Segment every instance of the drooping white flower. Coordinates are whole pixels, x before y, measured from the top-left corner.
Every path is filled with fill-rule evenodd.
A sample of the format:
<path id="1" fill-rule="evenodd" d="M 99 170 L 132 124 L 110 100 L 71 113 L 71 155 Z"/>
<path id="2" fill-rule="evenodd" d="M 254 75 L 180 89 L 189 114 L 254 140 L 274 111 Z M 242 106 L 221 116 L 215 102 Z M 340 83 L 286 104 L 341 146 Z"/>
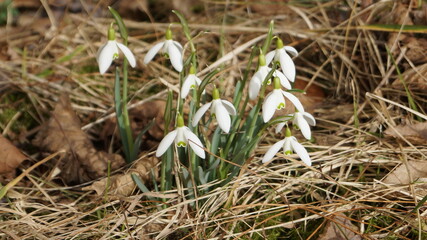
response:
<path id="1" fill-rule="evenodd" d="M 216 118 L 219 126 L 225 133 L 229 132 L 231 125 L 231 120 L 230 115 L 236 115 L 236 110 L 233 105 L 233 104 L 228 101 L 219 99 L 219 92 L 217 88 L 214 88 L 213 93 L 213 100 L 210 102 L 202 106 L 195 114 L 192 123 L 195 127 L 199 121 L 206 111 L 210 108 L 211 115 L 214 115 Z"/>
<path id="2" fill-rule="evenodd" d="M 276 49 L 266 54 L 266 64 L 268 65 L 274 60 L 275 62 L 279 62 L 283 73 L 289 81 L 294 82 L 296 73 L 295 65 L 292 59 L 289 55 L 288 51 L 293 57 L 298 56 L 298 51 L 294 48 L 290 46 L 283 46 L 283 41 L 279 38 L 277 38 L 277 42 Z"/>
<path id="3" fill-rule="evenodd" d="M 253 76 L 250 81 L 249 86 L 249 98 L 253 100 L 257 97 L 261 88 L 261 87 L 265 80 L 269 81 L 270 80 L 266 78 L 268 74 L 271 70 L 271 68 L 266 66 L 266 60 L 264 54 L 261 53 L 259 57 L 259 66 L 258 70 Z M 290 83 L 284 74 L 278 70 L 275 70 L 273 74 L 274 77 L 278 77 L 280 79 L 280 83 L 283 87 L 287 89 L 291 89 L 291 85 Z"/>
<path id="4" fill-rule="evenodd" d="M 311 160 L 309 155 L 306 149 L 299 143 L 295 137 L 291 135 L 291 132 L 289 128 L 286 128 L 286 137 L 282 140 L 276 143 L 267 151 L 262 160 L 263 163 L 269 162 L 277 153 L 280 149 L 281 148 L 283 147 L 284 153 L 287 155 L 292 154 L 294 151 L 306 165 L 311 166 Z"/>
<path id="5" fill-rule="evenodd" d="M 136 66 L 136 62 L 135 57 L 128 47 L 120 43 L 115 40 L 115 32 L 111 24 L 108 33 L 108 39 L 107 43 L 100 47 L 97 54 L 97 61 L 99 66 L 99 70 L 102 75 L 107 71 L 114 59 L 117 59 L 119 56 L 119 49 L 121 50 L 131 66 L 134 67 Z"/>
<path id="6" fill-rule="evenodd" d="M 182 86 L 181 91 L 181 98 L 185 99 L 191 89 L 195 89 L 197 87 L 195 86 L 200 86 L 201 82 L 202 82 L 195 74 L 196 71 L 194 66 L 191 66 L 189 73 L 189 74 L 185 79 Z"/>
<path id="7" fill-rule="evenodd" d="M 163 138 L 158 147 L 156 153 L 156 157 L 159 157 L 164 154 L 174 141 L 177 147 L 186 147 L 188 144 L 197 156 L 204 159 L 205 157 L 204 146 L 200 140 L 189 128 L 184 125 L 184 121 L 181 115 L 178 115 L 177 120 L 177 128 L 169 133 Z"/>
<path id="8" fill-rule="evenodd" d="M 285 107 L 286 105 L 285 101 L 285 97 L 292 102 L 292 103 L 298 111 L 303 112 L 304 112 L 304 109 L 300 101 L 292 94 L 287 92 L 280 89 L 280 85 L 279 80 L 276 76 L 274 79 L 274 90 L 270 93 L 268 94 L 263 103 L 262 108 L 262 114 L 264 122 L 268 122 L 273 116 L 276 110 L 279 110 Z"/>
<path id="9" fill-rule="evenodd" d="M 168 28 L 165 35 L 166 40 L 162 42 L 156 44 L 149 50 L 144 58 L 144 64 L 148 64 L 160 50 L 164 54 L 170 59 L 172 65 L 176 71 L 181 72 L 183 68 L 183 64 L 182 55 L 183 48 L 181 44 L 179 42 L 172 40 L 172 32 L 170 28 Z"/>
<path id="10" fill-rule="evenodd" d="M 309 113 L 307 112 L 300 112 L 298 111 L 294 113 L 293 125 L 301 130 L 301 132 L 306 139 L 309 140 L 311 139 L 311 131 L 310 126 L 315 126 L 316 124 L 315 118 Z"/>
<path id="11" fill-rule="evenodd" d="M 307 140 L 311 140 L 311 131 L 310 126 L 315 126 L 316 124 L 315 118 L 309 113 L 307 112 L 300 112 L 298 111 L 294 113 L 286 116 L 291 117 L 294 127 L 301 130 L 301 131 L 303 135 Z M 282 129 L 287 123 L 288 122 L 280 122 L 276 127 L 274 132 L 279 133 Z"/>

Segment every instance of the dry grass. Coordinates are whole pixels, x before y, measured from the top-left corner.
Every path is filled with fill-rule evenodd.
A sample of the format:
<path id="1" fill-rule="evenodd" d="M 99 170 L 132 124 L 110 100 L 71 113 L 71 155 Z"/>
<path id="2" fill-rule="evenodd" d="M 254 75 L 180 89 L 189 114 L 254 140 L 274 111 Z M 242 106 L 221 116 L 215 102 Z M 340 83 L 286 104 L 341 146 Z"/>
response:
<path id="1" fill-rule="evenodd" d="M 130 197 L 110 196 L 98 196 L 92 191 L 81 191 L 82 187 L 89 185 L 65 186 L 51 178 L 55 169 L 50 165 L 32 172 L 0 202 L 0 239 L 282 239 L 317 239 L 329 221 L 336 221 L 336 216 L 345 216 L 356 228 L 344 224 L 340 226 L 358 234 L 363 239 L 427 239 L 425 229 L 427 209 L 422 201 L 420 208 L 415 208 L 426 195 L 425 177 L 406 185 L 387 184 L 382 180 L 396 167 L 411 161 L 426 161 L 427 151 L 425 142 L 414 142 L 402 134 L 397 139 L 385 136 L 383 131 L 405 122 L 413 122 L 416 117 L 426 120 L 426 63 L 411 55 L 414 45 L 399 41 L 399 35 L 422 39 L 426 34 L 372 31 L 364 27 L 368 23 L 394 23 L 385 16 L 397 9 L 399 4 L 388 1 L 380 1 L 363 9 L 351 1 L 311 2 L 307 5 L 290 4 L 283 12 L 268 12 L 268 8 L 256 11 L 239 2 L 235 4 L 205 1 L 206 15 L 189 16 L 189 23 L 195 34 L 206 31 L 194 40 L 199 50 L 200 65 L 212 69 L 223 64 L 227 65 L 221 75 L 224 90 L 233 85 L 245 68 L 252 45 L 261 43 L 269 21 L 274 18 L 277 32 L 290 45 L 295 46 L 301 54 L 296 61 L 299 80 L 322 87 L 328 98 L 314 110 L 318 124 L 313 131 L 315 142 L 305 142 L 313 161 L 313 168 L 304 167 L 293 156 L 277 155 L 274 162 L 261 166 L 259 158 L 279 136 L 269 133 L 253 155 L 244 165 L 238 177 L 223 187 L 211 189 L 213 182 L 199 188 L 210 190 L 194 199 L 188 198 L 188 191 L 180 184 L 176 190 L 154 196 L 166 199 L 165 204 L 151 200 L 137 190 Z M 56 29 L 45 30 L 32 24 L 16 27 L 9 25 L 1 30 L 0 41 L 6 48 L 7 59 L 0 61 L 0 128 L 2 132 L 36 159 L 44 158 L 28 144 L 40 124 L 46 117 L 60 93 L 68 92 L 73 101 L 73 106 L 85 125 L 84 129 L 96 138 L 104 121 L 113 116 L 112 75 L 100 76 L 96 69 L 95 55 L 111 19 L 96 18 L 86 14 L 66 14 Z M 131 71 L 130 91 L 133 107 L 151 99 L 164 97 L 164 82 L 177 86 L 177 75 L 161 64 L 143 65 L 141 59 L 151 44 L 168 27 L 167 23 L 143 23 L 130 20 L 126 23 L 131 30 L 130 45 L 139 58 L 137 69 Z M 418 112 L 410 108 L 406 92 L 397 75 L 397 65 L 418 107 Z M 417 9 L 406 8 L 402 16 L 412 16 Z M 224 32 L 224 53 L 217 47 Z M 393 64 L 385 46 L 390 49 L 397 64 Z M 176 38 L 185 42 L 176 25 Z M 224 12 L 227 19 L 221 23 Z"/>

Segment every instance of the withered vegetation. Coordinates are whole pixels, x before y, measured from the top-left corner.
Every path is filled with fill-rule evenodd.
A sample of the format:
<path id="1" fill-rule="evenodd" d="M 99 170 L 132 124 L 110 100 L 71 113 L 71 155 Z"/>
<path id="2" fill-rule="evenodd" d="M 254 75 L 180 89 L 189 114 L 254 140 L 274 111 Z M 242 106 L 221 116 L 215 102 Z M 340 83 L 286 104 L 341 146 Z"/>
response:
<path id="1" fill-rule="evenodd" d="M 426 141 L 427 79 L 427 2 L 412 0 L 382 1 L 358 0 L 306 1 L 302 0 L 244 1 L 99 1 L 16 1 L 8 8 L 0 7 L 0 93 L 0 131 L 13 145 L 0 138 L 0 172 L 3 185 L 45 157 L 61 150 L 67 150 L 28 173 L 0 201 L 0 239 L 337 239 L 426 239 L 427 149 Z M 157 61 L 144 66 L 141 59 L 154 42 L 161 39 L 170 22 L 177 20 L 169 9 L 179 9 L 187 18 L 197 47 L 201 74 L 223 65 L 219 77 L 226 96 L 231 97 L 236 83 L 247 66 L 252 45 L 261 45 L 271 19 L 275 20 L 275 31 L 285 43 L 299 49 L 300 55 L 295 59 L 300 88 L 308 91 L 304 98 L 319 124 L 313 130 L 313 141 L 304 142 L 313 161 L 313 167 L 307 168 L 291 156 L 280 154 L 269 165 L 262 165 L 260 160 L 270 145 L 282 137 L 270 130 L 251 158 L 247 160 L 238 176 L 228 184 L 192 198 L 179 182 L 176 190 L 164 193 L 156 193 L 159 160 L 154 157 L 154 150 L 163 133 L 162 118 L 166 88 L 178 90 L 178 75 Z M 124 165 L 115 123 L 113 93 L 114 74 L 99 75 L 95 58 L 97 50 L 104 42 L 107 26 L 113 21 L 106 8 L 111 3 L 125 18 L 130 33 L 129 46 L 137 56 L 137 68 L 130 70 L 130 111 L 135 134 L 155 117 L 156 124 L 143 139 L 143 152 L 132 166 Z M 132 180 L 132 174 L 138 175 L 153 192 L 143 194 Z M 186 43 L 177 23 L 171 26 L 178 41 Z M 209 183 L 200 189 L 207 189 L 217 183 Z"/>

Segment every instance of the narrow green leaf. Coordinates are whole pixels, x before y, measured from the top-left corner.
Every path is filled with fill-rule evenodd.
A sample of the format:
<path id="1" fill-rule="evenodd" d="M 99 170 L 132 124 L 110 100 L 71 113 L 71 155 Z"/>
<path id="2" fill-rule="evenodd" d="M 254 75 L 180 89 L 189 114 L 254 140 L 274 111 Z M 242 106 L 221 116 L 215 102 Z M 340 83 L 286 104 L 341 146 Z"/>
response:
<path id="1" fill-rule="evenodd" d="M 369 24 L 371 25 L 366 25 L 358 26 L 359 29 L 363 29 L 377 31 L 394 32 L 415 33 L 427 33 L 427 26 L 425 25 L 409 25 L 389 24 Z"/>
<path id="2" fill-rule="evenodd" d="M 172 119 L 173 113 L 173 105 L 172 107 L 173 101 L 173 93 L 172 91 L 168 91 L 168 92 L 165 109 L 164 113 L 165 125 L 165 134 L 168 133 L 169 127 Z"/>
<path id="3" fill-rule="evenodd" d="M 172 11 L 179 19 L 183 28 L 184 33 L 187 39 L 191 41 L 191 37 L 190 32 L 188 25 L 188 23 L 185 18 L 180 12 L 176 10 L 172 10 Z"/>
<path id="4" fill-rule="evenodd" d="M 114 91 L 115 109 L 119 132 L 121 139 L 126 160 L 129 162 L 131 161 L 131 154 L 129 151 L 129 145 L 127 136 L 126 131 L 124 118 L 122 104 L 120 85 L 120 73 L 118 68 L 116 68 L 116 72 L 115 81 Z"/>
<path id="5" fill-rule="evenodd" d="M 115 20 L 117 25 L 118 25 L 120 34 L 123 39 L 124 39 L 125 45 L 127 45 L 128 35 L 127 29 L 125 25 L 123 20 L 120 15 L 116 10 L 111 7 L 108 7 L 110 12 L 111 12 Z"/>
<path id="6" fill-rule="evenodd" d="M 137 158 L 142 141 L 142 136 L 152 127 L 155 122 L 155 119 L 152 119 L 144 129 L 140 132 L 136 138 L 134 143 L 134 147 L 131 160 L 132 159 L 135 160 Z"/>
<path id="7" fill-rule="evenodd" d="M 274 21 L 272 21 L 274 20 L 270 21 L 269 30 L 266 38 L 263 45 L 262 50 L 264 54 L 265 54 L 269 47 L 273 38 L 274 25 Z"/>
<path id="8" fill-rule="evenodd" d="M 148 188 L 145 185 L 138 175 L 137 175 L 134 173 L 132 173 L 131 176 L 133 180 L 141 191 L 144 193 L 148 193 L 150 192 Z M 151 200 L 156 201 L 156 198 L 148 196 L 146 197 Z"/>

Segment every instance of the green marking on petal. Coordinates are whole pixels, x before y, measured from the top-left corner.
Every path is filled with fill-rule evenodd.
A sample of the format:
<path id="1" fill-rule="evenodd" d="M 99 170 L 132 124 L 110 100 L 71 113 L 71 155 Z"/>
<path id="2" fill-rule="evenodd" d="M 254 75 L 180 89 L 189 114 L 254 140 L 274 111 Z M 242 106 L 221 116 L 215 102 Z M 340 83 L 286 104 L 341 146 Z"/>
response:
<path id="1" fill-rule="evenodd" d="M 195 86 L 194 84 L 190 86 L 190 89 L 195 89 L 196 88 L 196 84 Z"/>
<path id="2" fill-rule="evenodd" d="M 285 155 L 291 155 L 292 153 L 292 151 L 288 150 L 289 151 L 285 151 Z"/>
<path id="3" fill-rule="evenodd" d="M 280 103 L 277 107 L 278 110 L 285 108 L 285 103 L 281 102 L 283 103 Z"/>
<path id="4" fill-rule="evenodd" d="M 177 146 L 180 147 L 186 147 L 187 144 L 185 142 L 181 141 L 177 143 Z"/>
<path id="5" fill-rule="evenodd" d="M 118 53 L 114 53 L 113 55 L 113 59 L 118 59 L 119 58 L 119 54 Z"/>

